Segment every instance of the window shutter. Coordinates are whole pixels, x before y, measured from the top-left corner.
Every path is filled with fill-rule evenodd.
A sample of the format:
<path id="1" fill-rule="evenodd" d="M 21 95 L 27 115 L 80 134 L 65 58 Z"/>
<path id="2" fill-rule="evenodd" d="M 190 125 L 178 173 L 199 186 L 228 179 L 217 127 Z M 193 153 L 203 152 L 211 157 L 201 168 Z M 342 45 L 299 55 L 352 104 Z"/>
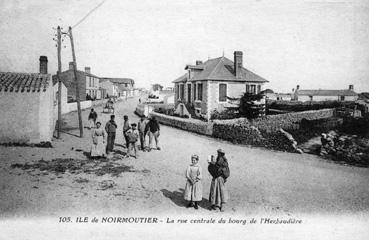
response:
<path id="1" fill-rule="evenodd" d="M 223 102 L 227 100 L 227 85 L 225 84 L 219 84 L 219 101 L 222 101 Z"/>

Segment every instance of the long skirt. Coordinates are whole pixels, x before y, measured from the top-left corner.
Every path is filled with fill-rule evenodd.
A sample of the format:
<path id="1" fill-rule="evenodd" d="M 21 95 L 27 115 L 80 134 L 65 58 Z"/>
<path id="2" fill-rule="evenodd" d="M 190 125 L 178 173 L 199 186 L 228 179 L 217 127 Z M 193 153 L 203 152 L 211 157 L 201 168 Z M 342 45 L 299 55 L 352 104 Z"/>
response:
<path id="1" fill-rule="evenodd" d="M 95 144 L 93 143 L 91 147 L 91 157 L 93 157 L 104 156 L 105 154 L 105 147 L 103 143 L 103 136 L 97 136 L 96 139 L 97 139 L 97 143 Z"/>
<path id="2" fill-rule="evenodd" d="M 201 181 L 196 182 L 195 184 L 191 184 L 191 182 L 187 180 L 185 187 L 184 195 L 184 199 L 188 201 L 201 201 L 202 199 L 202 186 Z"/>
<path id="3" fill-rule="evenodd" d="M 219 176 L 221 177 L 215 178 L 213 178 L 211 184 L 209 198 L 209 202 L 213 205 L 220 207 L 222 203 L 226 203 L 227 202 L 229 197 L 228 194 L 227 189 L 226 189 L 223 177 Z"/>
<path id="4" fill-rule="evenodd" d="M 106 152 L 108 153 L 113 151 L 114 148 L 115 138 L 116 133 L 114 132 L 110 132 L 109 134 L 108 132 L 107 141 Z"/>

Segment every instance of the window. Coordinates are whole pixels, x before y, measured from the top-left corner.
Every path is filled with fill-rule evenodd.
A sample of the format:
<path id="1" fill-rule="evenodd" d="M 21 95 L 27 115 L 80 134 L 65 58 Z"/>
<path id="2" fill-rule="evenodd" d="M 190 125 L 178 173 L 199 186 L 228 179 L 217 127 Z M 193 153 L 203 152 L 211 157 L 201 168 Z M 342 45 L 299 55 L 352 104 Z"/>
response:
<path id="1" fill-rule="evenodd" d="M 198 85 L 198 96 L 197 100 L 202 101 L 203 95 L 203 85 L 204 84 L 200 83 Z"/>
<path id="2" fill-rule="evenodd" d="M 176 89 L 177 95 L 177 99 L 180 99 L 180 86 L 178 83 L 176 87 L 178 88 Z"/>
<path id="3" fill-rule="evenodd" d="M 250 93 L 255 94 L 256 94 L 256 85 L 250 85 Z"/>
<path id="4" fill-rule="evenodd" d="M 191 84 L 188 84 L 187 87 L 188 88 L 187 91 L 188 89 L 187 94 L 187 102 L 189 102 L 190 104 L 191 100 Z"/>
<path id="5" fill-rule="evenodd" d="M 257 85 L 257 93 L 259 94 L 261 91 L 261 85 Z"/>
<path id="6" fill-rule="evenodd" d="M 225 84 L 219 84 L 219 102 L 225 102 L 227 99 L 227 85 Z"/>
<path id="7" fill-rule="evenodd" d="M 197 86 L 196 83 L 193 83 L 193 95 L 195 102 L 197 100 L 196 89 Z"/>
<path id="8" fill-rule="evenodd" d="M 246 84 L 246 93 L 249 93 L 250 91 L 250 85 Z"/>
<path id="9" fill-rule="evenodd" d="M 184 84 L 181 84 L 180 87 L 180 99 L 183 100 L 184 100 Z"/>

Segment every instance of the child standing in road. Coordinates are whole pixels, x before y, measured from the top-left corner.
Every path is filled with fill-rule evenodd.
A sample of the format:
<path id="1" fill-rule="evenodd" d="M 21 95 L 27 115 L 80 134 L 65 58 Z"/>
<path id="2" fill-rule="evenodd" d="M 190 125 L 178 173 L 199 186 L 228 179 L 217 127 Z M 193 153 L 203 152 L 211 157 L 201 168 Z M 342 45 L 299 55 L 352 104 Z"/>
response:
<path id="1" fill-rule="evenodd" d="M 137 158 L 137 142 L 139 137 L 139 133 L 137 129 L 137 124 L 133 123 L 132 125 L 131 123 L 131 128 L 127 130 L 126 135 L 127 135 L 127 139 L 129 144 L 128 147 L 127 156 L 130 157 L 131 155 L 131 151 L 134 150 L 134 158 Z"/>
<path id="2" fill-rule="evenodd" d="M 196 155 L 192 155 L 191 158 L 191 163 L 188 167 L 185 175 L 187 180 L 184 193 L 184 199 L 188 201 L 189 201 L 188 208 L 191 207 L 195 207 L 193 208 L 198 209 L 198 204 L 202 199 L 202 185 L 201 181 L 202 177 L 202 170 L 200 166 L 198 165 L 199 159 L 200 158 Z"/>

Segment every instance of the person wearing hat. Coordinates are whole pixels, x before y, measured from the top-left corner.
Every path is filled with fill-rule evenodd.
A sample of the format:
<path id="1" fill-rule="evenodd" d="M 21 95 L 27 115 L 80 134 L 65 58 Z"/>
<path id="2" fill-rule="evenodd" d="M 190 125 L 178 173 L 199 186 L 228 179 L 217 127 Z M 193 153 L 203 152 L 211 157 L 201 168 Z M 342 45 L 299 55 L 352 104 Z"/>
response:
<path id="1" fill-rule="evenodd" d="M 107 133 L 107 140 L 106 153 L 108 154 L 113 151 L 115 141 L 117 124 L 116 125 L 115 119 L 115 115 L 111 115 L 110 117 L 111 119 L 107 122 L 105 126 L 105 130 Z"/>
<path id="2" fill-rule="evenodd" d="M 95 112 L 93 108 L 92 107 L 88 117 L 89 125 L 89 129 L 90 129 L 96 126 L 97 113 Z"/>
<path id="3" fill-rule="evenodd" d="M 155 140 L 156 145 L 156 149 L 159 150 L 161 149 L 159 145 L 160 127 L 158 122 L 155 117 L 156 116 L 152 116 L 146 126 L 145 132 L 145 136 L 147 132 L 149 135 L 149 150 L 147 151 L 151 151 L 152 148 L 153 150 L 153 141 Z"/>
<path id="4" fill-rule="evenodd" d="M 129 140 L 127 134 L 127 132 L 131 127 L 129 120 L 127 115 L 124 115 L 123 131 L 123 135 L 126 143 L 126 147 L 128 150 L 129 146 Z"/>
<path id="5" fill-rule="evenodd" d="M 96 125 L 96 129 L 93 129 L 91 133 L 92 141 L 92 143 L 90 153 L 90 157 L 92 158 L 101 157 L 105 157 L 105 145 L 104 147 L 105 141 L 105 133 L 104 129 L 101 128 L 101 122 L 97 122 Z"/>
<path id="6" fill-rule="evenodd" d="M 145 145 L 146 138 L 145 131 L 147 123 L 145 117 L 146 116 L 141 116 L 140 121 L 138 123 L 138 127 L 140 142 L 141 150 L 144 151 L 145 151 L 146 143 Z"/>
<path id="7" fill-rule="evenodd" d="M 211 184 L 210 188 L 209 201 L 211 205 L 210 210 L 216 210 L 218 207 L 221 212 L 225 212 L 225 205 L 228 200 L 228 193 L 226 188 L 225 183 L 230 174 L 227 158 L 225 157 L 225 153 L 223 149 L 217 149 L 217 157 L 215 162 L 210 162 L 208 168 L 209 173 L 211 174 L 213 178 Z"/>

